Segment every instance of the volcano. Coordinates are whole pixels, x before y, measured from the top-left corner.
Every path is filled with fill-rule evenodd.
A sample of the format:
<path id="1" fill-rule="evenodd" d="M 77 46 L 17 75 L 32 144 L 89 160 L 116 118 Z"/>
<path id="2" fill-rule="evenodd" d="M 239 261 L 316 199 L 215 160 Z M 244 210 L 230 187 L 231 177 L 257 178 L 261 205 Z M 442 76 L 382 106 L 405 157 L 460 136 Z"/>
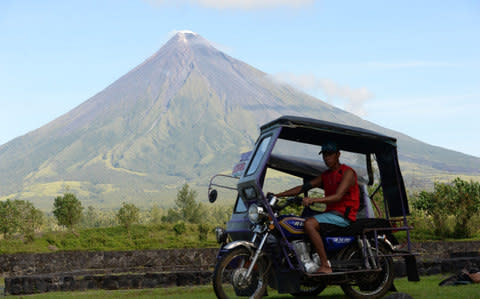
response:
<path id="1" fill-rule="evenodd" d="M 295 115 L 315 118 L 367 128 L 398 138 L 400 158 L 404 172 L 415 183 L 431 180 L 431 176 L 459 174 L 480 175 L 480 159 L 423 143 L 400 133 L 383 128 L 272 79 L 269 75 L 216 49 L 200 35 L 190 31 L 181 31 L 174 36 L 155 54 L 97 94 L 69 112 L 36 130 L 0 146 L 0 198 L 25 199 L 44 209 L 50 209 L 54 197 L 68 190 L 75 192 L 85 205 L 118 206 L 125 200 L 147 205 L 153 202 L 173 202 L 177 189 L 186 182 L 198 189 L 206 185 L 210 176 L 218 172 L 230 170 L 242 152 L 249 150 L 257 137 L 259 126 L 282 115 Z M 423 169 L 421 174 L 415 169 Z"/>

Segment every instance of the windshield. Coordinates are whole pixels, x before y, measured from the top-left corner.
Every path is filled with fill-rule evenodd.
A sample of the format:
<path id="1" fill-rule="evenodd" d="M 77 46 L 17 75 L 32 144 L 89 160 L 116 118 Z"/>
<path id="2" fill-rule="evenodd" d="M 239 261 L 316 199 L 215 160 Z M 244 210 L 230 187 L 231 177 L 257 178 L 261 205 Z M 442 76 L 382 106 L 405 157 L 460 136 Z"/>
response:
<path id="1" fill-rule="evenodd" d="M 256 172 L 261 161 L 263 156 L 267 149 L 271 138 L 271 136 L 268 136 L 263 139 L 257 149 L 253 157 L 248 169 L 246 173 L 246 177 Z"/>

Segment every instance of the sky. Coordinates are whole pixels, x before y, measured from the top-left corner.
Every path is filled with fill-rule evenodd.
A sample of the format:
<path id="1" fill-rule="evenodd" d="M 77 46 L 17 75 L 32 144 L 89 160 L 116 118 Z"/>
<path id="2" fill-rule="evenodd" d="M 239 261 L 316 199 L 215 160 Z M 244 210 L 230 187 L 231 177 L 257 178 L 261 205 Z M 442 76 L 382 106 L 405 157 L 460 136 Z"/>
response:
<path id="1" fill-rule="evenodd" d="M 178 30 L 191 30 L 201 35 L 222 51 L 333 105 L 356 114 L 366 120 L 403 133 L 427 143 L 480 157 L 480 119 L 480 0 L 434 1 L 342 1 L 288 0 L 96 0 L 69 1 L 2 0 L 0 4 L 0 145 L 40 127 L 69 111 L 102 90 L 155 53 Z"/>

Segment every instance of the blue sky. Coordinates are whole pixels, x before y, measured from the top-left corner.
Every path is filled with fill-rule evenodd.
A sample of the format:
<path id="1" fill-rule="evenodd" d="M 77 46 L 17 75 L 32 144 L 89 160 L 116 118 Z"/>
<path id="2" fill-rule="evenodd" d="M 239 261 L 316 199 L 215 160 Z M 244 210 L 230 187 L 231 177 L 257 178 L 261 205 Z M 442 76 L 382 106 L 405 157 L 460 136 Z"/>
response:
<path id="1" fill-rule="evenodd" d="M 178 30 L 191 30 L 201 35 L 222 51 L 261 70 L 284 80 L 329 103 L 357 114 L 367 120 L 401 132 L 428 143 L 480 157 L 480 119 L 480 1 L 337 1 L 291 0 L 186 0 L 168 1 L 156 0 L 66 1 L 2 0 L 0 6 L 0 144 L 38 128 L 75 107 L 100 91 L 153 54 Z"/>

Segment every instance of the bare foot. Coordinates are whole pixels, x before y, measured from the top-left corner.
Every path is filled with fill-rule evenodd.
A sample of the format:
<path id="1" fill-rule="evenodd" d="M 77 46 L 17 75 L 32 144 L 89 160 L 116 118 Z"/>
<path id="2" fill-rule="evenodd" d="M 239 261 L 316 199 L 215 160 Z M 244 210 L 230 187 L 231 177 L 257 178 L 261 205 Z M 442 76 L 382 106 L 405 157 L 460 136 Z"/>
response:
<path id="1" fill-rule="evenodd" d="M 327 266 L 320 266 L 320 267 L 317 271 L 317 273 L 322 273 L 327 274 L 332 273 L 332 268 Z"/>

